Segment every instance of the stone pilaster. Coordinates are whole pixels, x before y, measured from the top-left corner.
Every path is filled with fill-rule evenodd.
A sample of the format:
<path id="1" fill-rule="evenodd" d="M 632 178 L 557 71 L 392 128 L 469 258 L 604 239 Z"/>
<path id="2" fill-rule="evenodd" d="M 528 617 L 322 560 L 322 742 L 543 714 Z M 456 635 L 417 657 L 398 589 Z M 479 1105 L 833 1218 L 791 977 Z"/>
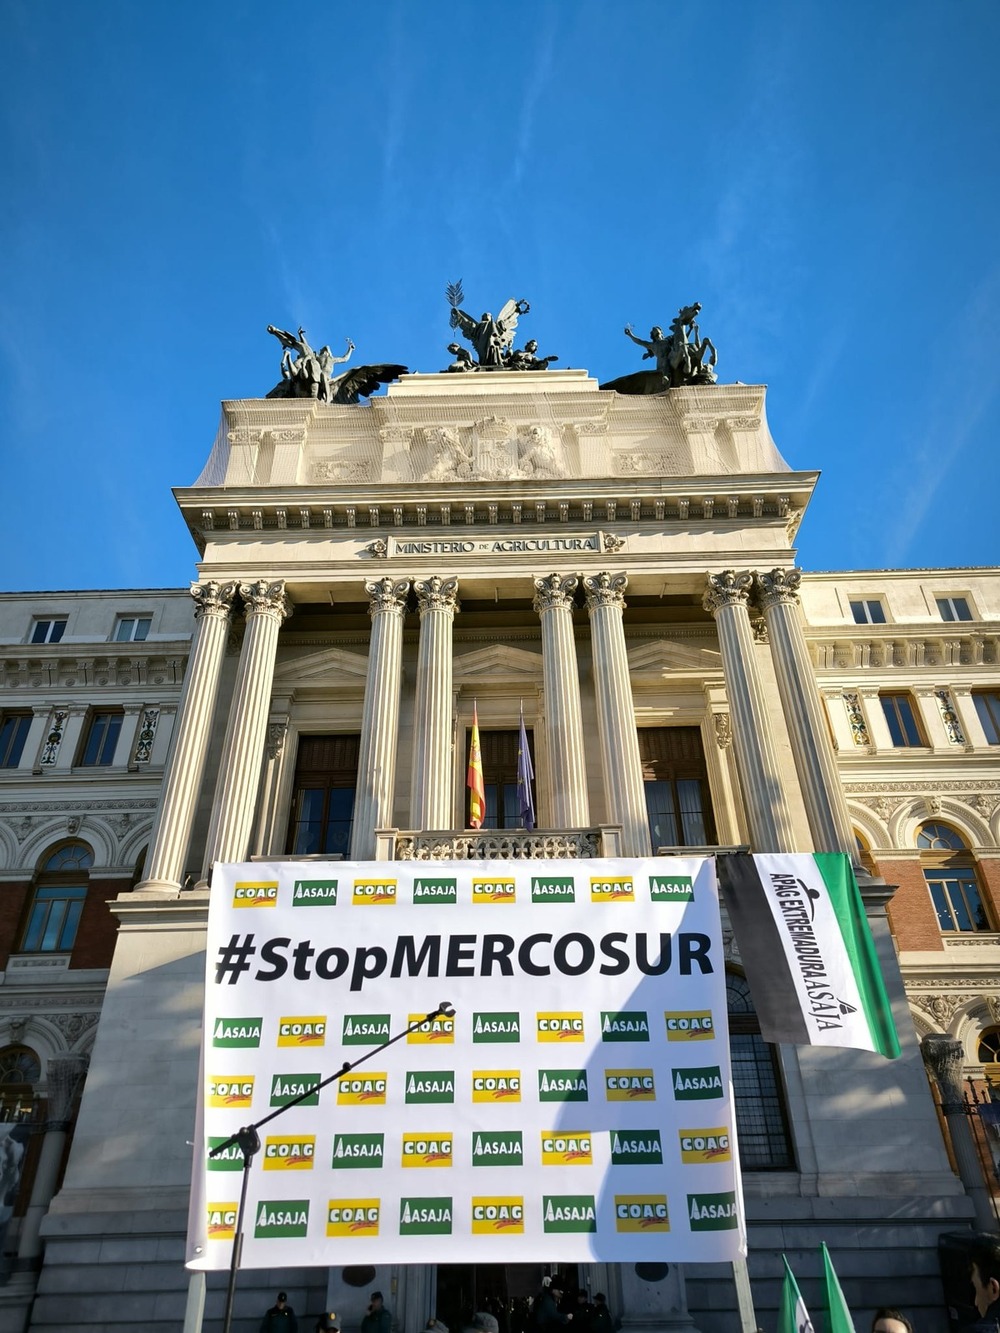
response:
<path id="1" fill-rule="evenodd" d="M 373 859 L 375 852 L 375 830 L 391 825 L 396 763 L 402 665 L 402 636 L 409 582 L 386 576 L 379 580 L 364 583 L 370 600 L 369 611 L 372 624 L 361 729 L 359 763 L 350 854 L 354 860 Z"/>
<path id="2" fill-rule="evenodd" d="M 198 626 L 180 701 L 171 751 L 167 762 L 155 827 L 144 879 L 135 892 L 156 891 L 179 892 L 205 764 L 220 674 L 225 654 L 236 584 L 210 582 L 191 586 Z"/>
<path id="3" fill-rule="evenodd" d="M 949 1129 L 959 1176 L 975 1208 L 977 1225 L 982 1231 L 996 1231 L 997 1219 L 985 1184 L 965 1106 L 962 1079 L 964 1068 L 964 1049 L 960 1041 L 941 1033 L 926 1035 L 919 1044 L 926 1068 L 938 1085 L 941 1098 L 941 1109 Z"/>
<path id="4" fill-rule="evenodd" d="M 585 828 L 590 822 L 578 667 L 572 619 L 573 595 L 579 581 L 576 576 L 553 574 L 533 579 L 536 592 L 533 608 L 540 617 L 543 655 L 543 678 L 546 704 L 544 720 L 552 828 Z"/>
<path id="5" fill-rule="evenodd" d="M 848 853 L 855 862 L 858 858 L 856 843 L 801 625 L 798 603 L 801 571 L 777 569 L 756 576 L 759 603 L 765 619 L 782 708 L 790 735 L 794 758 L 815 851 Z"/>
<path id="6" fill-rule="evenodd" d="M 770 722 L 761 683 L 756 669 L 754 639 L 747 605 L 753 584 L 753 573 L 727 570 L 719 574 L 709 574 L 703 605 L 715 618 L 730 705 L 733 743 L 753 848 L 757 852 L 795 851 L 785 797 L 769 729 Z"/>
<path id="7" fill-rule="evenodd" d="M 650 854 L 650 839 L 623 625 L 624 597 L 627 575 L 603 573 L 582 578 L 591 628 L 594 678 L 604 784 L 607 797 L 609 822 L 622 825 L 622 853 L 626 856 L 641 856 Z"/>
<path id="8" fill-rule="evenodd" d="M 453 820 L 452 686 L 453 677 L 452 632 L 455 613 L 459 608 L 457 579 L 434 576 L 413 583 L 419 606 L 420 626 L 414 712 L 413 759 L 411 795 L 411 826 L 418 830 L 451 828 Z"/>

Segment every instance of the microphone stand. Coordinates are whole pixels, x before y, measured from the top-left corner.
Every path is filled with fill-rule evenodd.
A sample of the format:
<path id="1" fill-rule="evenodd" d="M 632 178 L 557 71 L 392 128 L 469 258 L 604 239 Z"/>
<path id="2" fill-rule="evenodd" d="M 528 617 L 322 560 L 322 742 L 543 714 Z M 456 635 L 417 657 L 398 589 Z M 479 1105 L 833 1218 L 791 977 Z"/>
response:
<path id="1" fill-rule="evenodd" d="M 369 1051 L 352 1062 L 345 1062 L 341 1068 L 320 1082 L 310 1086 L 287 1103 L 254 1123 L 241 1128 L 209 1152 L 209 1157 L 218 1157 L 234 1145 L 238 1146 L 243 1158 L 241 1192 L 238 1206 L 223 1323 L 223 1333 L 230 1333 L 237 1274 L 240 1264 L 243 1242 L 243 1222 L 251 1164 L 261 1145 L 259 1129 L 298 1104 L 315 1095 L 331 1084 L 341 1079 L 363 1063 L 373 1058 L 423 1025 L 440 1017 L 451 1017 L 456 1012 L 449 1002 L 441 1001 L 435 1010 L 409 1024 L 404 1030 Z"/>

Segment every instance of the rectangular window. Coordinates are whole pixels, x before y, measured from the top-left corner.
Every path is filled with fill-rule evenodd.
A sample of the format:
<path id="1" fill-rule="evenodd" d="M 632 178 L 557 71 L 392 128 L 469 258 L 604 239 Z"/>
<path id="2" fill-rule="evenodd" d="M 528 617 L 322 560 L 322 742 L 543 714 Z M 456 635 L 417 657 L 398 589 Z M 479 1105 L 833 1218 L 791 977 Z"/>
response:
<path id="1" fill-rule="evenodd" d="M 146 640 L 151 624 L 151 617 L 123 617 L 119 619 L 116 629 L 115 636 L 115 642 L 136 642 Z"/>
<path id="2" fill-rule="evenodd" d="M 926 744 L 919 727 L 912 700 L 908 694 L 894 694 L 882 693 L 880 699 L 885 717 L 889 729 L 893 746 L 897 748 L 921 747 Z"/>
<path id="3" fill-rule="evenodd" d="M 289 830 L 288 850 L 291 855 L 326 855 L 348 857 L 350 850 L 360 744 L 360 735 L 301 736 L 298 748 L 291 823 Z"/>
<path id="4" fill-rule="evenodd" d="M 114 761 L 115 751 L 122 724 L 122 716 L 121 712 L 102 711 L 92 714 L 80 761 L 80 766 L 110 766 Z"/>
<path id="5" fill-rule="evenodd" d="M 5 713 L 0 721 L 0 768 L 9 769 L 18 768 L 32 719 L 31 713 Z"/>
<path id="6" fill-rule="evenodd" d="M 59 887 L 37 887 L 21 948 L 23 952 L 64 952 L 70 950 L 74 943 L 87 891 L 86 887 Z"/>
<path id="7" fill-rule="evenodd" d="M 1000 745 L 1000 693 L 983 691 L 973 693 L 974 703 L 988 743 L 992 745 Z"/>
<path id="8" fill-rule="evenodd" d="M 850 600 L 850 609 L 854 622 L 858 624 L 886 624 L 886 617 L 884 608 L 880 600 L 876 599 Z"/>
<path id="9" fill-rule="evenodd" d="M 924 869 L 924 875 L 928 885 L 941 932 L 962 932 L 989 931 L 991 927 L 980 897 L 974 869 L 969 867 L 950 869 Z"/>
<path id="10" fill-rule="evenodd" d="M 480 731 L 480 743 L 483 767 L 485 798 L 484 829 L 515 829 L 524 827 L 520 811 L 517 782 L 518 729 Z M 529 752 L 534 770 L 533 730 L 526 730 Z M 468 817 L 468 791 L 465 796 L 466 803 L 463 824 Z M 532 797 L 536 799 L 533 784 Z"/>
<path id="11" fill-rule="evenodd" d="M 67 619 L 40 619 L 35 621 L 30 642 L 34 644 L 57 643 L 61 641 L 67 625 Z"/>
<path id="12" fill-rule="evenodd" d="M 958 621 L 971 621 L 973 618 L 967 598 L 947 596 L 936 598 L 937 607 L 943 621 L 949 622 Z"/>
<path id="13" fill-rule="evenodd" d="M 716 842 L 700 729 L 696 727 L 667 727 L 663 728 L 639 728 L 638 737 L 651 839 L 654 853 L 658 847 L 705 846 Z"/>

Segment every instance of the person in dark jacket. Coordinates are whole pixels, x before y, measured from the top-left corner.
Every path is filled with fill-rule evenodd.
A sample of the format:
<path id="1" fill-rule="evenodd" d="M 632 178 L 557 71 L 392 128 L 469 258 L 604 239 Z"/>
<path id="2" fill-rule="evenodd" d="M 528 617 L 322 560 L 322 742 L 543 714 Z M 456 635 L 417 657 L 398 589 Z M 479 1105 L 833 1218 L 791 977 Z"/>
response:
<path id="1" fill-rule="evenodd" d="M 297 1319 L 293 1309 L 287 1302 L 287 1297 L 285 1291 L 279 1291 L 275 1304 L 265 1313 L 260 1326 L 260 1333 L 297 1333 Z"/>
<path id="2" fill-rule="evenodd" d="M 391 1312 L 384 1304 L 382 1295 L 380 1291 L 372 1291 L 367 1311 L 361 1322 L 361 1333 L 390 1333 L 391 1327 Z"/>
<path id="3" fill-rule="evenodd" d="M 615 1324 L 607 1304 L 606 1297 L 603 1292 L 597 1292 L 594 1297 L 594 1301 L 590 1318 L 590 1327 L 593 1333 L 614 1333 Z"/>
<path id="4" fill-rule="evenodd" d="M 551 1282 L 544 1284 L 535 1299 L 531 1310 L 531 1326 L 540 1333 L 553 1333 L 556 1329 L 569 1323 L 572 1319 L 572 1315 L 563 1313 L 558 1309 L 564 1293 L 560 1279 L 552 1278 Z"/>
<path id="5" fill-rule="evenodd" d="M 1000 1236 L 983 1236 L 970 1247 L 970 1275 L 975 1306 L 980 1318 L 967 1328 L 967 1333 L 1000 1333 Z"/>

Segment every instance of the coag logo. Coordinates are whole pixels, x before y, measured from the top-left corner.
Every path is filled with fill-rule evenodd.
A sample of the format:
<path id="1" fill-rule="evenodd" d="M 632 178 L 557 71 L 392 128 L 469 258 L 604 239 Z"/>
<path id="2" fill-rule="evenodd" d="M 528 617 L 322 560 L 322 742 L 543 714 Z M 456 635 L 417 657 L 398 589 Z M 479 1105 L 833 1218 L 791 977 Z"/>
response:
<path id="1" fill-rule="evenodd" d="M 340 1079 L 337 1084 L 338 1094 L 337 1099 L 338 1105 L 385 1105 L 387 1090 L 387 1074 L 382 1072 L 363 1075 L 353 1075 Z"/>
<path id="2" fill-rule="evenodd" d="M 414 905 L 427 904 L 441 905 L 448 904 L 455 904 L 457 900 L 457 881 L 453 878 L 418 878 L 414 880 L 413 891 L 413 901 Z"/>
<path id="3" fill-rule="evenodd" d="M 348 1133 L 334 1135 L 331 1166 L 338 1169 L 381 1168 L 383 1164 L 384 1146 L 384 1133 Z"/>
<path id="4" fill-rule="evenodd" d="M 649 1042 L 649 1027 L 647 1014 L 643 1011 L 627 1011 L 623 1012 L 601 1011 L 601 1039 L 605 1042 Z"/>
<path id="5" fill-rule="evenodd" d="M 472 878 L 472 900 L 474 904 L 491 903 L 516 903 L 516 888 L 514 879 L 486 879 Z"/>
<path id="6" fill-rule="evenodd" d="M 337 901 L 338 880 L 296 880 L 293 887 L 292 902 L 292 907 L 323 907 L 336 905 Z"/>
<path id="7" fill-rule="evenodd" d="M 538 1093 L 540 1102 L 585 1102 L 589 1099 L 586 1069 L 540 1069 L 538 1073 Z"/>
<path id="8" fill-rule="evenodd" d="M 209 1240 L 233 1240 L 235 1236 L 235 1228 L 238 1206 L 235 1202 L 209 1203 L 207 1207 L 207 1235 Z"/>
<path id="9" fill-rule="evenodd" d="M 251 1106 L 254 1088 L 254 1075 L 233 1075 L 231 1076 L 211 1076 L 208 1082 L 208 1106 L 215 1108 L 228 1108 L 245 1109 Z"/>
<path id="10" fill-rule="evenodd" d="M 232 904 L 234 908 L 263 907 L 273 907 L 277 904 L 278 886 L 276 881 L 260 882 L 238 881 L 234 887 Z"/>
<path id="11" fill-rule="evenodd" d="M 692 879 L 688 876 L 673 876 L 660 874 L 649 876 L 650 899 L 654 902 L 671 902 L 675 903 L 692 901 L 694 896 Z"/>
<path id="12" fill-rule="evenodd" d="M 450 1167 L 452 1163 L 452 1140 L 449 1134 L 403 1133 L 401 1163 L 403 1167 Z"/>
<path id="13" fill-rule="evenodd" d="M 452 1197 L 403 1197 L 400 1202 L 399 1235 L 450 1235 L 452 1231 Z"/>
<path id="14" fill-rule="evenodd" d="M 404 1101 L 408 1104 L 437 1104 L 454 1102 L 454 1071 L 409 1071 L 406 1077 Z"/>
<path id="15" fill-rule="evenodd" d="M 277 1239 L 282 1238 L 301 1238 L 306 1236 L 308 1227 L 309 1200 L 266 1200 L 259 1203 L 256 1210 L 254 1232 L 255 1238 Z"/>
<path id="16" fill-rule="evenodd" d="M 575 884 L 573 879 L 569 877 L 547 877 L 533 876 L 531 882 L 531 891 L 532 903 L 575 903 Z"/>
<path id="17" fill-rule="evenodd" d="M 541 1137 L 542 1164 L 554 1166 L 589 1165 L 593 1164 L 591 1135 L 588 1131 L 542 1131 Z"/>
<path id="18" fill-rule="evenodd" d="M 321 1081 L 320 1073 L 305 1073 L 301 1074 L 277 1074 L 272 1077 L 270 1096 L 271 1107 L 287 1105 L 302 1096 L 302 1100 L 297 1104 L 304 1106 L 317 1106 L 319 1102 L 319 1093 L 314 1090 Z M 301 1096 L 308 1091 L 309 1095 Z"/>
<path id="19" fill-rule="evenodd" d="M 292 1016 L 282 1017 L 279 1021 L 277 1044 L 280 1047 L 321 1047 L 325 1045 L 327 1019 L 325 1015 L 314 1015 L 310 1016 Z"/>
<path id="20" fill-rule="evenodd" d="M 655 1101 L 655 1087 L 652 1069 L 606 1069 L 605 1074 L 606 1097 L 608 1101 Z"/>
<path id="21" fill-rule="evenodd" d="M 342 1045 L 374 1045 L 386 1040 L 390 1037 L 390 1014 L 360 1014 L 344 1016 L 342 1028 Z"/>
<path id="22" fill-rule="evenodd" d="M 522 1131 L 479 1131 L 473 1136 L 472 1153 L 472 1166 L 493 1166 L 514 1165 L 519 1166 L 523 1164 Z"/>
<path id="23" fill-rule="evenodd" d="M 326 1232 L 328 1237 L 378 1236 L 379 1232 L 380 1212 L 380 1198 L 370 1199 L 330 1199 L 328 1205 Z"/>
<path id="24" fill-rule="evenodd" d="M 418 1027 L 407 1035 L 407 1044 L 452 1044 L 454 1040 L 455 1021 L 453 1017 L 442 1016 L 431 1021 L 420 1023 Z M 417 1023 L 422 1016 L 418 1014 L 409 1014 L 408 1019 L 408 1026 Z"/>
<path id="25" fill-rule="evenodd" d="M 268 1137 L 265 1142 L 263 1170 L 311 1170 L 314 1164 L 315 1142 L 315 1135 L 299 1134 Z"/>
<path id="26" fill-rule="evenodd" d="M 663 1159 L 660 1132 L 655 1129 L 643 1130 L 612 1131 L 610 1140 L 612 1165 L 633 1165 L 662 1164 Z"/>
<path id="27" fill-rule="evenodd" d="M 714 1038 L 715 1034 L 711 1011 L 665 1011 L 665 1017 L 667 1040 L 672 1042 L 683 1041 L 710 1040 Z"/>
<path id="28" fill-rule="evenodd" d="M 584 1025 L 582 1012 L 537 1012 L 536 1017 L 536 1034 L 538 1042 L 584 1042 Z"/>
<path id="29" fill-rule="evenodd" d="M 687 1198 L 689 1223 L 691 1231 L 708 1231 L 736 1229 L 739 1223 L 736 1195 L 734 1191 L 699 1194 L 689 1194 Z"/>
<path id="30" fill-rule="evenodd" d="M 216 1048 L 234 1049 L 259 1047 L 262 1028 L 262 1017 L 221 1018 L 221 1017 L 216 1020 L 213 1030 L 212 1046 Z"/>
<path id="31" fill-rule="evenodd" d="M 356 905 L 390 905 L 396 903 L 397 891 L 397 882 L 393 879 L 356 879 L 353 885 L 352 903 Z"/>
<path id="32" fill-rule="evenodd" d="M 621 876 L 617 877 L 590 877 L 591 901 L 596 903 L 617 902 L 634 902 L 634 884 L 631 876 Z"/>
<path id="33" fill-rule="evenodd" d="M 716 1066 L 672 1070 L 672 1085 L 675 1100 L 697 1100 L 721 1098 L 724 1092 L 720 1069 Z"/>
<path id="34" fill-rule="evenodd" d="M 666 1195 L 615 1195 L 616 1231 L 621 1232 L 668 1232 L 670 1228 Z"/>
<path id="35" fill-rule="evenodd" d="M 244 1161 L 238 1143 L 230 1143 L 224 1152 L 215 1157 L 208 1156 L 206 1168 L 210 1171 L 241 1171 Z M 209 1137 L 208 1144 L 210 1152 L 226 1141 L 222 1136 Z"/>
<path id="36" fill-rule="evenodd" d="M 516 1196 L 500 1197 L 487 1196 L 472 1198 L 472 1233 L 482 1235 L 523 1234 L 524 1228 L 523 1197 Z"/>
<path id="37" fill-rule="evenodd" d="M 473 1103 L 521 1102 L 521 1087 L 520 1072 L 516 1070 L 475 1070 L 472 1075 L 472 1099 Z"/>
<path id="38" fill-rule="evenodd" d="M 552 1233 L 597 1232 L 595 1201 L 594 1196 L 543 1196 L 542 1205 L 544 1232 Z"/>
<path id="39" fill-rule="evenodd" d="M 519 1043 L 520 1037 L 519 1012 L 476 1012 L 473 1016 L 473 1043 Z"/>
<path id="40" fill-rule="evenodd" d="M 731 1157 L 729 1131 L 727 1127 L 705 1129 L 681 1129 L 679 1135 L 682 1162 L 692 1164 L 701 1164 L 713 1162 L 730 1161 Z"/>

